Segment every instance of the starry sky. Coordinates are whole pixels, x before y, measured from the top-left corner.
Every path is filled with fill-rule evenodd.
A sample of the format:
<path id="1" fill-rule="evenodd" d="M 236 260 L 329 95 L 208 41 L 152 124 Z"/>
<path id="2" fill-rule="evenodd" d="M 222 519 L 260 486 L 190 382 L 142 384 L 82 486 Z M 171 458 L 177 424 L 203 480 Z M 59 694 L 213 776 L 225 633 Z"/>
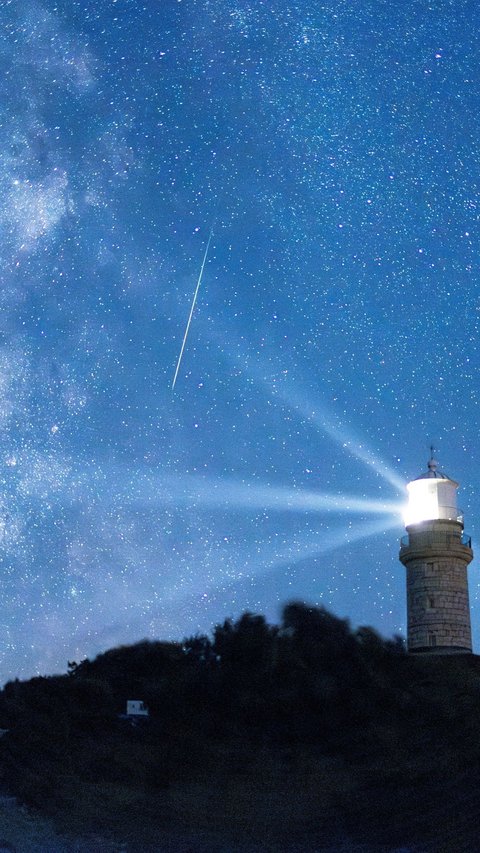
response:
<path id="1" fill-rule="evenodd" d="M 466 530 L 480 550 L 479 402 L 480 8 L 473 0 L 375 0 L 275 3 L 258 0 L 4 0 L 0 7 L 0 435 L 0 680 L 66 671 L 67 663 L 140 638 L 181 639 L 249 609 L 278 622 L 283 604 L 295 598 L 326 606 L 355 625 L 370 624 L 386 636 L 405 631 L 405 577 L 398 556 L 405 483 L 425 470 L 432 441 L 443 470 L 460 482 Z M 475 559 L 469 571 L 474 644 L 480 652 L 479 584 Z M 173 379 L 196 285 L 199 294 L 174 387 Z"/>

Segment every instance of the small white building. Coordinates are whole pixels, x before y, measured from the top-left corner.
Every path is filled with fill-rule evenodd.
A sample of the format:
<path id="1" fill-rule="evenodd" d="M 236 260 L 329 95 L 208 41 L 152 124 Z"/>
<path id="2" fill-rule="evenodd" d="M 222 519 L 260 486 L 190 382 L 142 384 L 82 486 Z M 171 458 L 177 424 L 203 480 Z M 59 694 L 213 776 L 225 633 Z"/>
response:
<path id="1" fill-rule="evenodd" d="M 143 701 L 139 700 L 127 700 L 126 717 L 148 717 L 149 713 L 148 709 L 145 705 Z"/>

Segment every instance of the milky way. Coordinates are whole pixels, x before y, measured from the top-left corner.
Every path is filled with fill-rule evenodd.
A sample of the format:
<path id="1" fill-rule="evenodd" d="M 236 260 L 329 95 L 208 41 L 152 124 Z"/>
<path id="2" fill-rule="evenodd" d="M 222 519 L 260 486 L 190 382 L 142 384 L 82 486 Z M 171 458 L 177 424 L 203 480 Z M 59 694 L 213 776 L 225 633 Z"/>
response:
<path id="1" fill-rule="evenodd" d="M 405 580 L 398 556 L 404 483 L 424 470 L 432 440 L 444 471 L 462 483 L 460 502 L 475 551 L 480 512 L 478 332 L 479 328 L 480 98 L 478 65 L 480 10 L 467 1 L 422 3 L 413 0 L 270 4 L 240 0 L 17 1 L 1 3 L 0 106 L 0 559 L 1 563 L 0 680 L 67 670 L 67 661 L 91 657 L 109 647 L 146 638 L 181 639 L 247 609 L 278 620 L 282 604 L 296 598 L 327 606 L 356 624 L 370 624 L 386 635 L 405 630 Z M 171 385 L 193 293 L 213 220 L 215 227 L 175 389 Z M 474 561 L 470 576 L 474 638 L 480 644 L 479 585 Z"/>

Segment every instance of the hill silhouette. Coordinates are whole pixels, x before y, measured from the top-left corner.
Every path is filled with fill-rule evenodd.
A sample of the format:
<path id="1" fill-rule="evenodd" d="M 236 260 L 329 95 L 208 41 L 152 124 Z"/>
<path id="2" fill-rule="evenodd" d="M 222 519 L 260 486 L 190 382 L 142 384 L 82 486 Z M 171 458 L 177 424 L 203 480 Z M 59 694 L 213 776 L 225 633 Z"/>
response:
<path id="1" fill-rule="evenodd" d="M 280 626 L 272 626 L 261 616 L 248 613 L 215 627 L 212 636 L 194 636 L 182 644 L 146 641 L 108 651 L 91 661 L 71 662 L 65 675 L 9 682 L 0 694 L 0 726 L 9 732 L 0 739 L 0 780 L 1 786 L 54 821 L 60 831 L 80 834 L 93 831 L 125 841 L 128 851 L 287 851 L 340 850 L 479 851 L 474 817 L 480 806 L 480 661 L 475 655 L 420 657 L 406 655 L 401 639 L 385 640 L 369 627 L 352 631 L 348 623 L 323 609 L 293 602 L 285 607 Z M 134 727 L 120 717 L 127 699 L 142 699 L 151 710 L 148 723 Z"/>

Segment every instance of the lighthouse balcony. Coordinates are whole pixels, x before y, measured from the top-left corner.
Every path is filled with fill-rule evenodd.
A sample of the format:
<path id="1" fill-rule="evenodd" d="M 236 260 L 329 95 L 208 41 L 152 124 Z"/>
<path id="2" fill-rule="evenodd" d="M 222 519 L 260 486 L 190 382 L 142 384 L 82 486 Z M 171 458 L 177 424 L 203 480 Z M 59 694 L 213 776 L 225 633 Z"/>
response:
<path id="1" fill-rule="evenodd" d="M 471 537 L 467 534 L 463 533 L 458 537 L 450 534 L 445 537 L 445 541 L 443 544 L 447 545 L 454 544 L 460 544 L 471 549 Z M 412 536 L 409 534 L 402 536 L 400 542 L 402 548 L 408 548 L 413 545 Z M 434 541 L 428 544 L 438 544 L 438 534 L 434 537 Z M 414 534 L 415 545 L 418 541 L 418 534 Z"/>

